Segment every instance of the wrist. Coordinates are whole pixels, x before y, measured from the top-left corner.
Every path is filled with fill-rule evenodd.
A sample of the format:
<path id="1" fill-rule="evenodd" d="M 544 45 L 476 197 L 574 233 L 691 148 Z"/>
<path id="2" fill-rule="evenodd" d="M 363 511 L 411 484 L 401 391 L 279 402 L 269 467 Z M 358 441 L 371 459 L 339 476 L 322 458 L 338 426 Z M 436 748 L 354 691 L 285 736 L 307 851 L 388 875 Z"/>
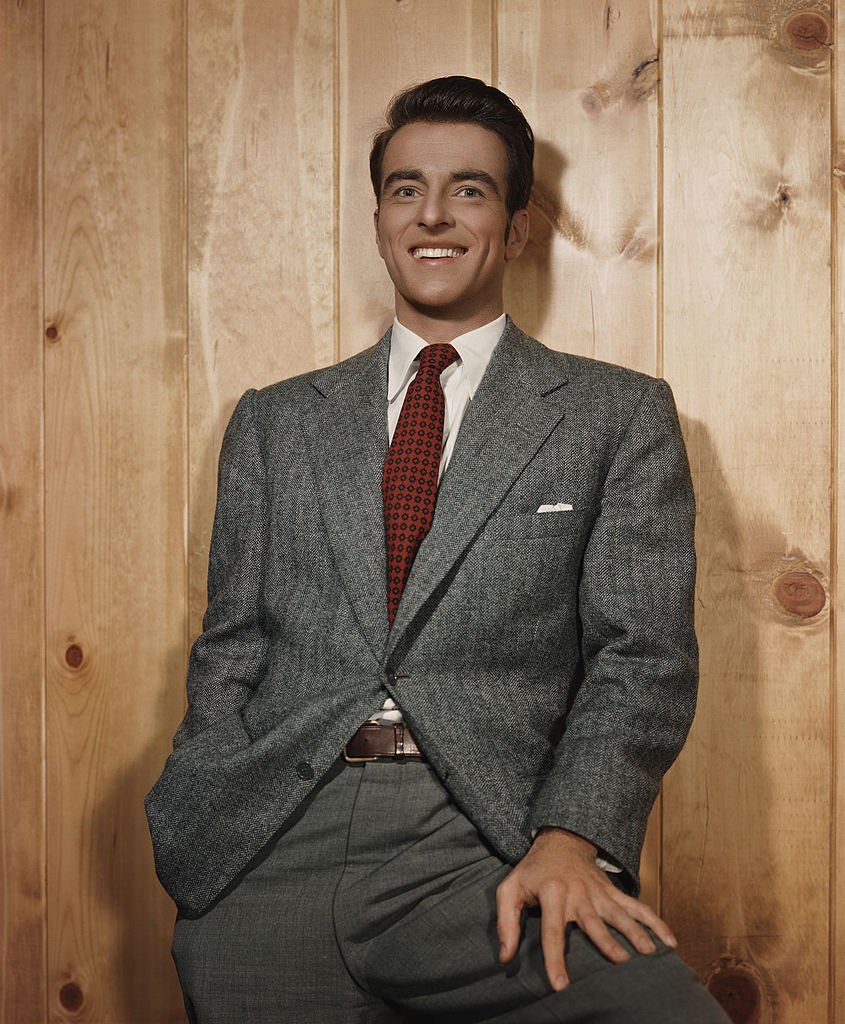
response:
<path id="1" fill-rule="evenodd" d="M 597 846 L 582 836 L 557 826 L 543 826 L 537 832 L 535 843 L 542 841 L 544 845 L 549 843 L 568 848 L 582 853 L 592 859 L 596 858 L 598 851 Z"/>

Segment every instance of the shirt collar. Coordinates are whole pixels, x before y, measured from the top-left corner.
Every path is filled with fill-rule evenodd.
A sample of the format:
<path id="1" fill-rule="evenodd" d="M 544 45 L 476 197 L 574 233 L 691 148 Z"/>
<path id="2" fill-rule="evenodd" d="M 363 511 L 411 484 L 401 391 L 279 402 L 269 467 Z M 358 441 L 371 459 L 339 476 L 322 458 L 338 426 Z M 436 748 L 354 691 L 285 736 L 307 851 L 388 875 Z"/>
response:
<path id="1" fill-rule="evenodd" d="M 473 397 L 506 325 L 506 316 L 503 314 L 492 322 L 457 337 L 451 343 L 458 353 L 469 393 Z M 391 336 L 388 372 L 388 401 L 392 402 L 402 390 L 416 370 L 419 354 L 428 342 L 407 328 L 394 318 Z"/>

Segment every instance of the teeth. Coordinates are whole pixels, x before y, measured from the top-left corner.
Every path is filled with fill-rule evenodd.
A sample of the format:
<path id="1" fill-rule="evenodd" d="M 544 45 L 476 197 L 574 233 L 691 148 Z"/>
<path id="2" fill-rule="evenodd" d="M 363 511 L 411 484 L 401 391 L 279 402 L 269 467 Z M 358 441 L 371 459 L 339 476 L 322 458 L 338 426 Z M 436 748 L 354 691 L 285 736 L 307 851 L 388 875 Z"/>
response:
<path id="1" fill-rule="evenodd" d="M 462 256 L 466 250 L 459 248 L 416 248 L 412 250 L 412 255 L 415 259 L 430 258 L 453 258 Z"/>

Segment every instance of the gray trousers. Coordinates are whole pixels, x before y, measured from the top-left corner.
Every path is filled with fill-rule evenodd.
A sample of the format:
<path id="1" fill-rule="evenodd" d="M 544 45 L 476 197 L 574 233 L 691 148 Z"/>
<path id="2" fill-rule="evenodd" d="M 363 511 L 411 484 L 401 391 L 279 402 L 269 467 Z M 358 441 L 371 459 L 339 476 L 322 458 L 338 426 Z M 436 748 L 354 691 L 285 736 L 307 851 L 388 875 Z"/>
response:
<path id="1" fill-rule="evenodd" d="M 612 966 L 576 927 L 568 931 L 566 960 L 572 984 L 561 993 L 553 993 L 544 974 L 537 913 L 526 913 L 520 952 L 510 965 L 499 965 L 494 892 L 511 867 L 493 854 L 426 764 L 408 763 L 338 764 L 262 853 L 220 900 L 198 918 L 179 917 L 175 929 L 173 953 L 191 1020 L 199 1024 L 399 1024 L 421 1020 L 443 1024 L 530 1024 L 555 1021 L 600 1024 L 725 1024 L 729 1020 L 675 953 L 656 940 L 659 952 Z"/>

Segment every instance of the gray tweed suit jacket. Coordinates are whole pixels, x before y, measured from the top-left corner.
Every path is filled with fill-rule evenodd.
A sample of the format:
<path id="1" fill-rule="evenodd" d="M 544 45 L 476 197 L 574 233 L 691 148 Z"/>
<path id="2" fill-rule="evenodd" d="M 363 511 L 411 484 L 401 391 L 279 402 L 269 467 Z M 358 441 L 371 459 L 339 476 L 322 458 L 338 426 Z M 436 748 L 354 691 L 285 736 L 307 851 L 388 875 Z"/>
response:
<path id="1" fill-rule="evenodd" d="M 664 382 L 622 368 L 549 350 L 509 322 L 467 413 L 439 493 L 434 523 L 419 551 L 392 629 L 388 630 L 381 473 L 387 448 L 386 385 L 390 337 L 343 363 L 243 395 L 223 439 L 209 571 L 209 606 L 189 663 L 187 712 L 162 775 L 146 799 L 159 879 L 178 905 L 195 913 L 207 907 L 279 830 L 337 758 L 348 736 L 391 694 L 447 789 L 494 849 L 510 863 L 525 855 L 534 828 L 557 824 L 587 837 L 624 869 L 620 883 L 635 893 L 645 824 L 661 778 L 684 742 L 696 703 L 697 653 L 693 627 L 694 507 L 686 455 L 670 390 Z M 538 514 L 541 505 L 572 507 Z"/>

